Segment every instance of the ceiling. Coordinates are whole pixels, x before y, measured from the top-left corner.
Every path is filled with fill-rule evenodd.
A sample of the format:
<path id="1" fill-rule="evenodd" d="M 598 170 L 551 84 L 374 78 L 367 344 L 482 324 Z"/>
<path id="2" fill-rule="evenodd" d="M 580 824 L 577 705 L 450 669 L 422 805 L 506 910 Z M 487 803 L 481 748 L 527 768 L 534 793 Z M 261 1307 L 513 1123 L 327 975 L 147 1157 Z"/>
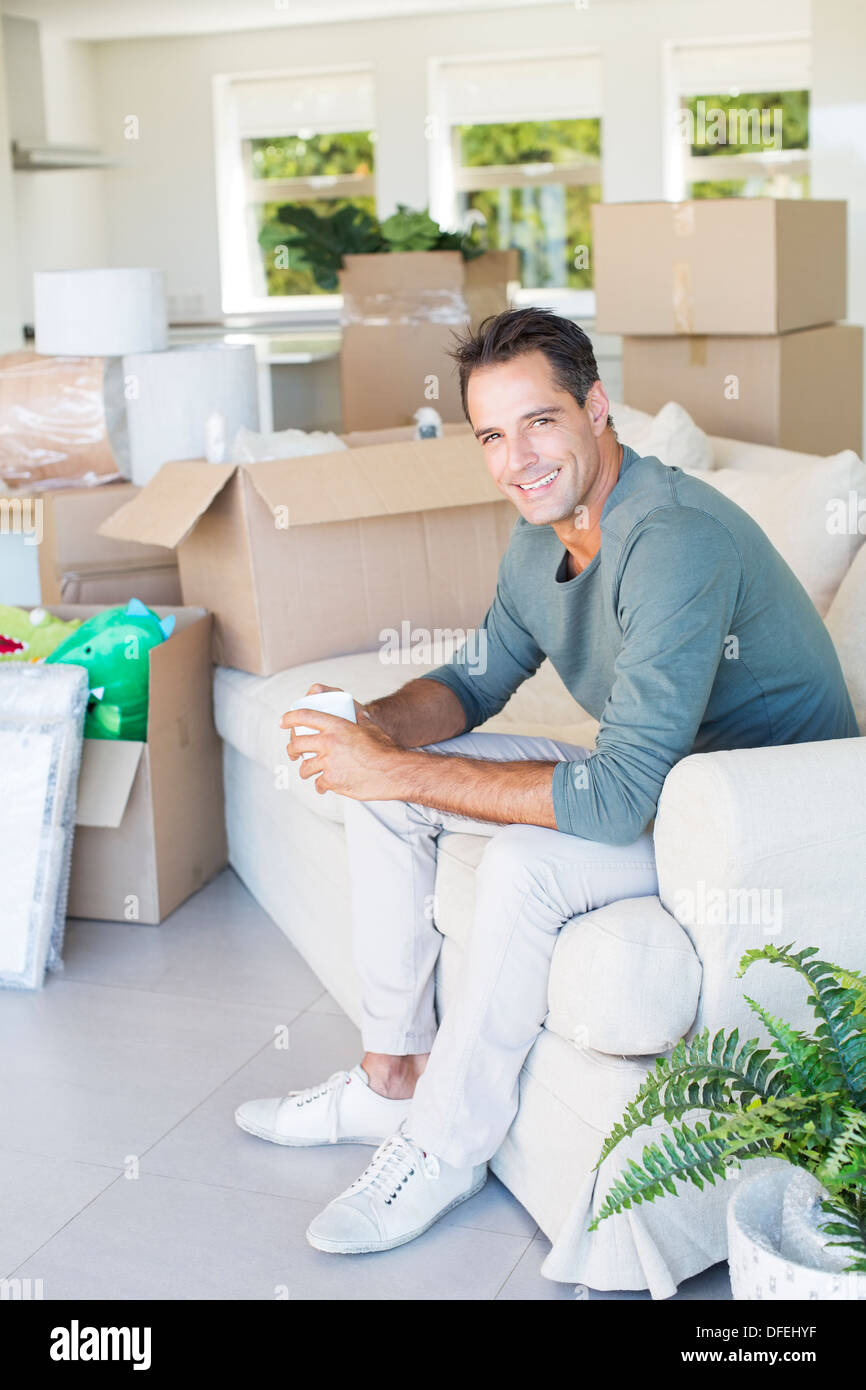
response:
<path id="1" fill-rule="evenodd" d="M 496 10 L 547 4 L 552 0 L 0 0 L 1 13 L 41 21 L 53 31 L 79 39 L 98 40 L 151 36 L 176 36 L 324 23 L 472 10 Z"/>

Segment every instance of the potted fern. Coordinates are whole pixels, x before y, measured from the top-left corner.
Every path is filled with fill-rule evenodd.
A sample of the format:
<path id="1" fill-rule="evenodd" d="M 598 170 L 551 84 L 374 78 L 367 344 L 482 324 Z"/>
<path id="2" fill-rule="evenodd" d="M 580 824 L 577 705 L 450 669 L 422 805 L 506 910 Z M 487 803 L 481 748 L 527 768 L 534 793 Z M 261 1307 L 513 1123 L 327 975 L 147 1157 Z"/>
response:
<path id="1" fill-rule="evenodd" d="M 815 958 L 818 949 L 766 946 L 748 951 L 741 959 L 738 979 L 759 959 L 797 971 L 810 988 L 809 1003 L 818 1021 L 812 1036 L 796 1031 L 746 995 L 746 1002 L 764 1026 L 774 1046 L 762 1048 L 756 1038 L 740 1043 L 738 1031 L 720 1031 L 711 1039 L 707 1029 L 688 1042 L 681 1040 L 668 1057 L 660 1058 L 604 1144 L 597 1166 L 625 1139 L 662 1116 L 670 1128 L 643 1149 L 641 1164 L 631 1159 L 611 1187 L 590 1229 L 633 1205 L 677 1193 L 676 1183 L 714 1184 L 716 1179 L 738 1176 L 744 1161 L 766 1157 L 786 1160 L 788 1166 L 764 1164 L 750 1181 L 738 1184 L 728 1210 L 729 1259 L 735 1299 L 845 1298 L 866 1299 L 866 979 L 860 974 Z M 695 1111 L 707 1115 L 690 1126 L 684 1118 Z"/>

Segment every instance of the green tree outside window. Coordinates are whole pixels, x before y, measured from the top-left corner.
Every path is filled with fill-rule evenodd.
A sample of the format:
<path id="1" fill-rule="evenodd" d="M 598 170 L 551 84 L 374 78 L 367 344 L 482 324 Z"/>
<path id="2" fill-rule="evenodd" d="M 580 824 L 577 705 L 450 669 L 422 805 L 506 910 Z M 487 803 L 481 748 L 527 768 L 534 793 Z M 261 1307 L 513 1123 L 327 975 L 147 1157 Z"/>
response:
<path id="1" fill-rule="evenodd" d="M 326 134 L 299 134 L 282 137 L 249 140 L 248 171 L 253 180 L 310 179 L 325 177 L 355 178 L 366 181 L 373 175 L 375 138 L 372 132 L 342 132 Z M 287 227 L 278 221 L 277 210 L 289 200 L 275 193 L 274 201 L 256 201 L 251 210 L 269 297 L 303 295 L 324 293 L 315 282 L 311 273 L 294 250 L 285 250 Z M 304 205 L 320 213 L 332 212 L 345 205 L 357 206 L 375 216 L 375 198 L 371 195 L 329 198 L 324 188 L 321 198 L 303 198 Z"/>
<path id="2" fill-rule="evenodd" d="M 807 151 L 809 147 L 809 90 L 767 92 L 744 92 L 736 95 L 706 94 L 683 100 L 682 108 L 691 112 L 695 133 L 698 134 L 699 102 L 707 116 L 710 112 L 781 111 L 781 149 Z M 741 179 L 697 179 L 689 185 L 688 196 L 695 199 L 706 198 L 759 196 L 808 197 L 810 193 L 809 175 L 804 173 L 789 173 L 783 167 L 776 169 L 768 167 L 766 173 Z M 714 157 L 760 153 L 769 147 L 759 138 L 745 141 L 724 139 L 717 142 L 695 142 L 689 147 L 692 157 L 710 160 Z M 741 120 L 735 123 L 725 122 L 726 135 L 759 135 L 755 122 Z"/>
<path id="3" fill-rule="evenodd" d="M 492 249 L 518 248 L 521 254 L 521 283 L 532 288 L 563 287 L 580 289 L 592 287 L 592 244 L 591 205 L 601 200 L 601 180 L 586 185 L 553 180 L 548 175 L 534 183 L 531 177 L 510 185 L 506 179 L 494 188 L 465 189 L 458 194 L 458 215 L 461 221 L 479 215 L 486 225 L 487 243 Z M 526 121 L 458 127 L 456 144 L 463 171 L 493 166 L 572 165 L 601 164 L 601 121 L 595 117 L 569 120 Z"/>

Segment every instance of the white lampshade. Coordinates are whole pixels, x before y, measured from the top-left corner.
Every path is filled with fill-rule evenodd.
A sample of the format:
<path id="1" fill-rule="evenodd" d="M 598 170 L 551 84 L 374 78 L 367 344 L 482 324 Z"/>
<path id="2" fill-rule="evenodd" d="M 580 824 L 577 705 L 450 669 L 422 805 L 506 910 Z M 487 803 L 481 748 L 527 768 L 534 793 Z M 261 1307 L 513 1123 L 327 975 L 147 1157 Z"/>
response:
<path id="1" fill-rule="evenodd" d="M 258 429 L 258 394 L 255 349 L 251 345 L 210 344 L 204 345 L 182 345 L 163 352 L 124 355 L 123 366 L 126 401 L 130 475 L 134 483 L 143 485 L 168 461 L 205 458 L 212 443 L 215 423 L 224 434 L 226 443 L 225 460 L 238 428 Z"/>
<path id="2" fill-rule="evenodd" d="M 36 349 L 40 354 L 75 356 L 119 356 L 132 352 L 159 352 L 167 345 L 167 320 L 163 271 L 149 268 L 105 268 L 80 270 L 38 271 L 34 273 L 34 302 Z"/>

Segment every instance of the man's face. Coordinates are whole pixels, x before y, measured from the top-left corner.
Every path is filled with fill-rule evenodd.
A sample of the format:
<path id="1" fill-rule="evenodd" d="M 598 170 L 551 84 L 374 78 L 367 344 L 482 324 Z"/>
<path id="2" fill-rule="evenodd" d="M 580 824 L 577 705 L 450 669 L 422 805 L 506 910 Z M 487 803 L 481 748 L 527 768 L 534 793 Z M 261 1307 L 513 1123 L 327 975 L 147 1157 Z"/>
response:
<path id="1" fill-rule="evenodd" d="M 499 490 L 516 505 L 521 514 L 532 524 L 549 524 L 568 520 L 583 502 L 600 468 L 598 438 L 606 426 L 608 401 L 600 382 L 596 382 L 584 407 L 557 385 L 551 365 L 541 351 L 533 351 L 507 362 L 473 370 L 467 386 L 467 406 L 472 426 L 483 448 L 489 470 Z"/>

